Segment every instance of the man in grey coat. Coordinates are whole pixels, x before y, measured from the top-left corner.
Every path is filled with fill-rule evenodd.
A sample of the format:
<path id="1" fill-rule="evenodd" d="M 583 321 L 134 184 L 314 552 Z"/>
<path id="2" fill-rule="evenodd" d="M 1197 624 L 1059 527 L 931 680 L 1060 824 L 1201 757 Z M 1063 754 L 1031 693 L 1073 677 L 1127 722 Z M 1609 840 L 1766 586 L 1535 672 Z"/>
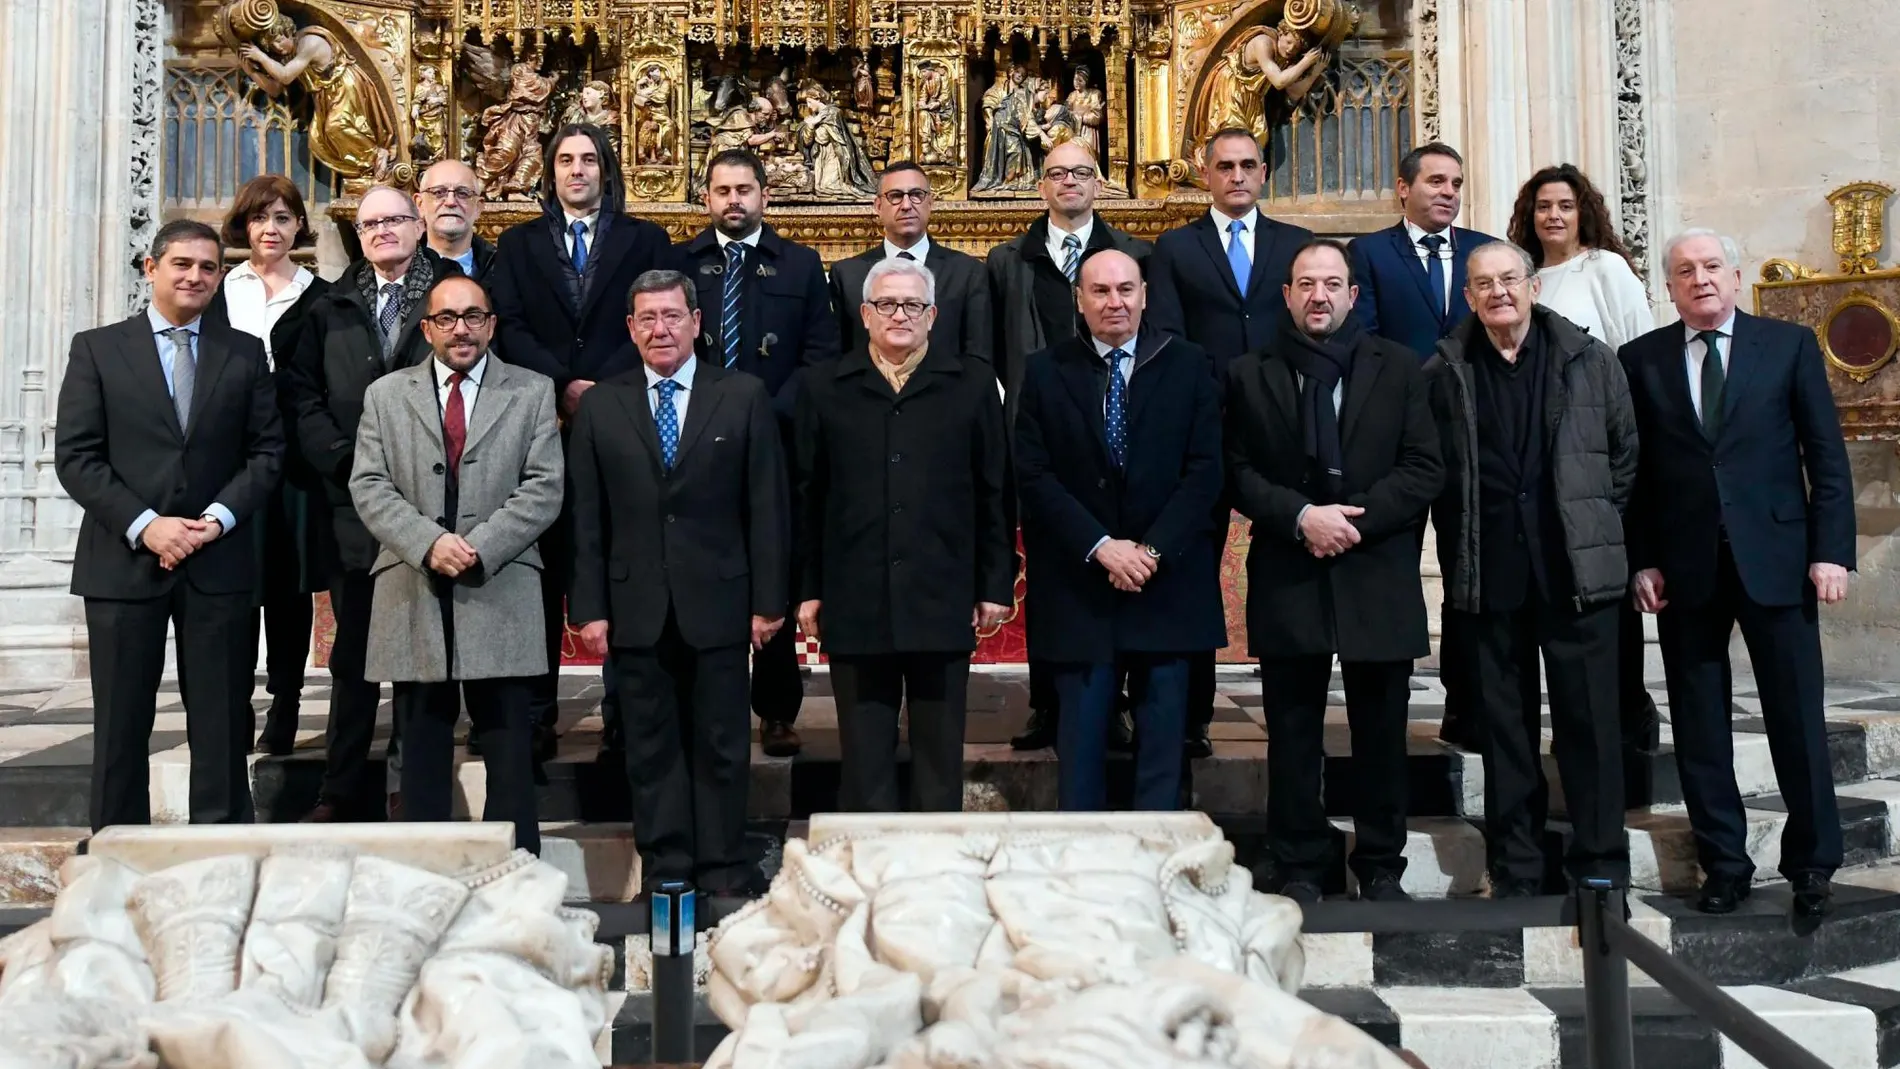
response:
<path id="1" fill-rule="evenodd" d="M 514 822 L 517 845 L 538 853 L 540 846 L 532 777 L 531 680 L 547 671 L 547 651 L 523 635 L 538 635 L 542 624 L 541 557 L 536 541 L 560 513 L 564 474 L 552 381 L 537 373 L 503 363 L 488 351 L 495 325 L 490 298 L 479 282 L 451 275 L 431 287 L 422 324 L 435 358 L 423 365 L 386 375 L 367 390 L 350 485 L 352 499 L 365 527 L 381 546 L 371 571 L 375 588 L 366 662 L 366 678 L 394 683 L 396 713 L 405 734 L 402 788 L 407 820 L 445 821 L 451 818 L 453 734 L 459 685 L 486 762 L 487 798 L 483 819 Z"/>

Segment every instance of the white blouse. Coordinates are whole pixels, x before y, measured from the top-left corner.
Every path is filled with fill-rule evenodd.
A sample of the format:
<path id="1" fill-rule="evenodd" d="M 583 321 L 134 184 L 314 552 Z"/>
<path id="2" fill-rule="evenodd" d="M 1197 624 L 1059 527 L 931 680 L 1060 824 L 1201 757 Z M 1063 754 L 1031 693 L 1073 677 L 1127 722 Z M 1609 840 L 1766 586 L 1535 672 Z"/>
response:
<path id="1" fill-rule="evenodd" d="M 273 295 L 267 296 L 265 282 L 247 259 L 227 273 L 224 286 L 228 318 L 233 327 L 263 340 L 267 356 L 271 355 L 271 332 L 278 320 L 300 297 L 314 279 L 313 273 L 299 265 L 291 282 Z"/>
<path id="2" fill-rule="evenodd" d="M 1542 285 L 1539 303 L 1588 331 L 1594 337 L 1604 341 L 1614 350 L 1656 327 L 1646 289 L 1622 256 L 1602 250 L 1588 250 L 1559 265 L 1543 268 L 1538 273 Z"/>

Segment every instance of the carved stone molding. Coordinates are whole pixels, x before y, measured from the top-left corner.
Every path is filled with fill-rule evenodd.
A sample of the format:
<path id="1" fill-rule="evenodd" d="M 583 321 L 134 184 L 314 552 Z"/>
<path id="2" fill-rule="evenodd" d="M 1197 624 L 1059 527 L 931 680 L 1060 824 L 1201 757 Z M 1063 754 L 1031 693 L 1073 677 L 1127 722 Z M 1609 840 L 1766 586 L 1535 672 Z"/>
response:
<path id="1" fill-rule="evenodd" d="M 1438 0 L 1415 0 L 1414 57 L 1414 109 L 1420 144 L 1440 140 L 1439 94 L 1439 69 Z"/>
<path id="2" fill-rule="evenodd" d="M 160 203 L 158 177 L 161 148 L 161 103 L 163 96 L 163 49 L 165 22 L 163 0 L 134 0 L 132 19 L 132 67 L 129 80 L 132 93 L 128 167 L 127 244 L 126 268 L 128 279 L 126 313 L 136 312 L 149 298 L 148 285 L 137 265 L 147 251 L 159 225 Z"/>
<path id="3" fill-rule="evenodd" d="M 1618 198 L 1622 237 L 1636 264 L 1648 263 L 1651 239 L 1650 183 L 1648 174 L 1646 52 L 1643 0 L 1615 0 L 1613 12 L 1615 40 L 1616 83 L 1616 140 L 1618 155 Z"/>

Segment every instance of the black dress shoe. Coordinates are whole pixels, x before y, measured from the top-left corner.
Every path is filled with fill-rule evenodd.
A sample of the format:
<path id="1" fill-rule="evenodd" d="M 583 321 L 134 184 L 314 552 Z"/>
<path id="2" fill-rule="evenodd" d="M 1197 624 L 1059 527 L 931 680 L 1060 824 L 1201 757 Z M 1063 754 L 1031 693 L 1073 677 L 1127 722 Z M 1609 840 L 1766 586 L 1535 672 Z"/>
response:
<path id="1" fill-rule="evenodd" d="M 802 741 L 791 723 L 761 720 L 759 727 L 759 736 L 763 752 L 767 756 L 777 758 L 785 758 L 797 756 L 802 751 Z"/>
<path id="2" fill-rule="evenodd" d="M 1381 873 L 1360 884 L 1359 897 L 1360 901 L 1383 902 L 1404 902 L 1412 900 L 1412 896 L 1402 888 L 1400 876 L 1394 873 Z"/>
<path id="3" fill-rule="evenodd" d="M 1495 900 L 1537 897 L 1543 895 L 1543 882 L 1536 878 L 1518 878 L 1493 875 L 1491 883 L 1491 898 Z"/>
<path id="4" fill-rule="evenodd" d="M 1108 751 L 1124 753 L 1134 753 L 1136 726 L 1132 711 L 1126 704 L 1126 699 L 1120 699 L 1115 710 L 1111 714 L 1107 744 Z"/>
<path id="5" fill-rule="evenodd" d="M 470 757 L 481 757 L 483 753 L 480 741 L 479 733 L 471 729 L 466 738 L 465 748 L 466 754 Z"/>
<path id="6" fill-rule="evenodd" d="M 1793 894 L 1793 911 L 1796 916 L 1819 918 L 1831 911 L 1831 884 L 1828 877 L 1813 873 L 1804 873 L 1796 876 L 1791 883 Z"/>
<path id="7" fill-rule="evenodd" d="M 1321 887 L 1317 882 L 1301 879 L 1290 879 L 1281 884 L 1277 893 L 1303 905 L 1319 903 L 1323 896 Z"/>
<path id="8" fill-rule="evenodd" d="M 1444 744 L 1472 752 L 1480 752 L 1482 743 L 1469 716 L 1445 717 L 1441 724 L 1439 739 Z"/>
<path id="9" fill-rule="evenodd" d="M 604 718 L 601 740 L 600 753 L 603 757 L 624 755 L 625 749 L 624 733 L 618 715 L 611 718 Z"/>
<path id="10" fill-rule="evenodd" d="M 1189 726 L 1184 744 L 1184 754 L 1191 759 L 1211 758 L 1213 751 L 1208 725 L 1202 724 L 1193 724 Z"/>
<path id="11" fill-rule="evenodd" d="M 1024 730 L 1009 741 L 1013 750 L 1028 751 L 1051 748 L 1055 745 L 1058 717 L 1054 710 L 1032 709 Z"/>
<path id="12" fill-rule="evenodd" d="M 542 723 L 535 726 L 532 734 L 533 760 L 540 763 L 552 761 L 558 752 L 558 735 L 553 725 Z"/>
<path id="13" fill-rule="evenodd" d="M 267 713 L 265 725 L 254 747 L 254 752 L 274 756 L 284 756 L 290 754 L 294 747 L 300 701 L 299 697 L 287 696 L 274 699 Z"/>
<path id="14" fill-rule="evenodd" d="M 1750 895 L 1752 888 L 1750 877 L 1727 875 L 1714 875 L 1706 878 L 1701 888 L 1696 905 L 1697 909 L 1703 913 L 1720 915 L 1734 912 Z"/>

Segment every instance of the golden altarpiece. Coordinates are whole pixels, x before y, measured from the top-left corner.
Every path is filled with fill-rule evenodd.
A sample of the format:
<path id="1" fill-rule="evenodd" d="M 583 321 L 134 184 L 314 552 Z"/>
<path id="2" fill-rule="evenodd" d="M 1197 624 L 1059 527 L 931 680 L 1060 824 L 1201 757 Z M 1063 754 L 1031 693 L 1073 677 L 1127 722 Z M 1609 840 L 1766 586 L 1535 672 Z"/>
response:
<path id="1" fill-rule="evenodd" d="M 359 191 L 374 180 L 410 186 L 430 161 L 457 157 L 475 168 L 486 198 L 485 231 L 534 215 L 543 141 L 565 120 L 595 121 L 619 143 L 630 210 L 663 224 L 681 241 L 704 224 L 698 201 L 705 159 L 726 147 L 751 147 L 767 165 L 773 225 L 832 259 L 866 246 L 878 236 L 869 206 L 878 167 L 905 158 L 924 166 L 939 197 L 931 229 L 938 239 L 977 253 L 1016 234 L 1040 209 L 1035 188 L 1042 154 L 1067 139 L 1087 143 L 1102 162 L 1107 192 L 1098 209 L 1112 223 L 1149 236 L 1205 210 L 1194 161 L 1202 137 L 1222 125 L 1245 125 L 1272 142 L 1268 210 L 1330 234 L 1362 233 L 1396 218 L 1390 187 L 1398 158 L 1430 120 L 1415 113 L 1413 71 L 1405 0 L 174 0 L 165 93 L 163 182 L 167 212 L 210 216 L 225 206 L 241 181 L 265 170 L 292 174 L 321 213 L 344 219 Z"/>

